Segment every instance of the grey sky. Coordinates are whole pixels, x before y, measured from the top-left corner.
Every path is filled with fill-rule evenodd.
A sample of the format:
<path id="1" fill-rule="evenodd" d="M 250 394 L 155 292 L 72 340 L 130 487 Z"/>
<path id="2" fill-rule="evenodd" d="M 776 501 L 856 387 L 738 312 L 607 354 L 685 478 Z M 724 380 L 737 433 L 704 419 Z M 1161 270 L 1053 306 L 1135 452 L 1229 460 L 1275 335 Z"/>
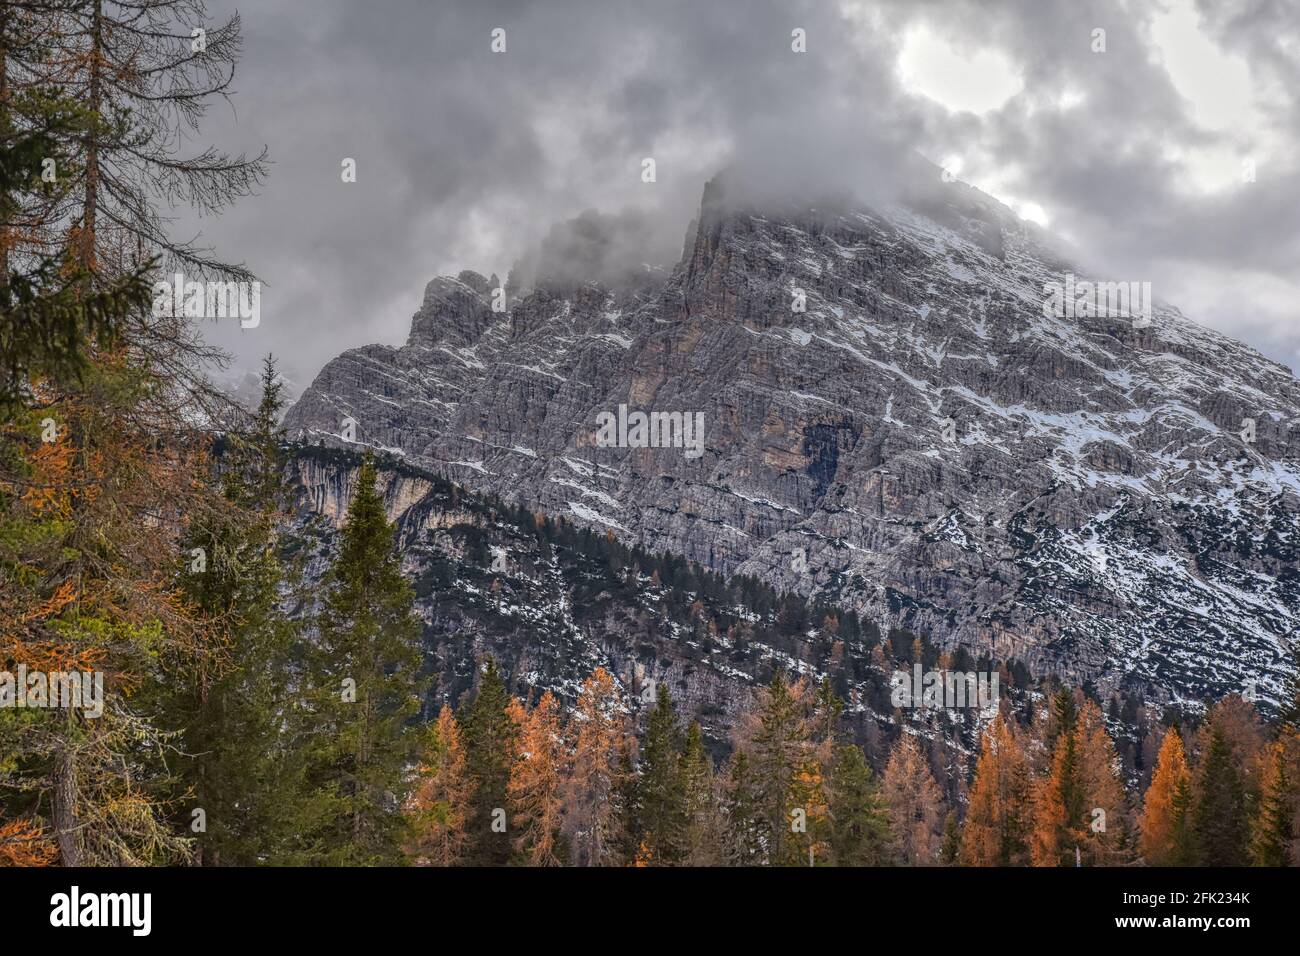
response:
<path id="1" fill-rule="evenodd" d="M 234 322 L 213 323 L 208 337 L 234 352 L 241 369 L 273 350 L 301 386 L 338 351 L 368 342 L 401 343 L 429 278 L 467 268 L 502 274 L 557 222 L 588 210 L 649 212 L 645 253 L 674 259 L 705 181 L 733 159 L 761 163 L 777 180 L 835 176 L 868 189 L 892 149 L 916 149 L 1076 245 L 1091 265 L 1113 278 L 1151 280 L 1157 296 L 1294 368 L 1300 367 L 1300 4 L 1295 0 L 1136 2 L 800 2 L 796 0 L 584 0 L 510 3 L 481 0 L 260 0 L 255 5 L 213 0 L 216 17 L 240 6 L 246 37 L 233 106 L 214 106 L 203 137 L 234 151 L 269 145 L 273 164 L 264 188 L 217 219 L 195 220 L 178 211 L 177 233 L 198 232 L 226 258 L 245 261 L 264 281 L 261 326 L 241 331 Z M 641 183 L 640 161 L 656 158 L 658 182 Z M 506 29 L 507 53 L 490 52 L 491 30 Z M 791 52 L 792 29 L 806 30 L 807 54 Z M 345 156 L 357 161 L 357 183 L 340 181 Z M 1105 52 L 1093 52 L 1097 28 L 1105 29 Z M 1254 162 L 1255 182 L 1244 182 L 1245 160 Z"/>

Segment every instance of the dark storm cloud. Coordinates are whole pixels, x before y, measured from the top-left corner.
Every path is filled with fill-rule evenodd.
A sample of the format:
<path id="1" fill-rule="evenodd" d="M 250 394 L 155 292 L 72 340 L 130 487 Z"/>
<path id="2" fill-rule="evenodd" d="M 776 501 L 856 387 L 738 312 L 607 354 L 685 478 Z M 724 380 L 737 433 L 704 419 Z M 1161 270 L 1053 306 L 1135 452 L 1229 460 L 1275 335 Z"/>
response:
<path id="1" fill-rule="evenodd" d="M 229 149 L 270 147 L 274 165 L 264 190 L 219 219 L 197 223 L 221 254 L 246 261 L 266 282 L 260 328 L 213 327 L 210 337 L 236 352 L 242 366 L 271 349 L 284 357 L 289 375 L 304 385 L 324 361 L 347 347 L 374 341 L 401 343 L 428 278 L 468 268 L 502 275 L 557 223 L 593 208 L 621 223 L 618 246 L 630 261 L 675 259 L 705 180 L 736 161 L 773 190 L 818 184 L 879 191 L 899 151 L 970 155 L 973 172 L 997 172 L 1019 197 L 1039 203 L 1082 249 L 1126 277 L 1193 267 L 1212 291 L 1214 278 L 1250 271 L 1286 280 L 1297 251 L 1296 166 L 1270 167 L 1249 190 L 1190 196 L 1168 148 L 1207 142 L 1163 67 L 1152 58 L 1146 5 L 1065 2 L 844 4 L 758 0 L 546 3 L 282 0 L 242 7 L 246 41 L 236 85 L 238 117 L 218 106 L 204 133 Z M 902 37 L 921 22 L 962 49 L 1001 49 L 1024 78 L 1023 91 L 989 114 L 957 113 L 901 87 L 896 66 Z M 1280 83 L 1297 77 L 1280 4 L 1256 3 L 1210 15 L 1208 27 L 1227 49 L 1239 50 Z M 1280 295 L 1273 303 L 1240 301 L 1242 316 L 1167 295 L 1195 317 L 1208 317 L 1292 364 Z M 1093 26 L 1107 28 L 1108 53 L 1092 55 L 1087 42 Z M 1296 138 L 1293 100 L 1270 107 Z M 641 183 L 639 162 L 648 155 L 657 161 L 658 183 Z M 791 29 L 807 30 L 808 54 L 791 53 Z M 490 52 L 490 30 L 506 29 L 508 52 Z M 339 181 L 344 156 L 357 160 L 357 183 Z M 1084 98 L 1070 109 L 1055 104 L 1069 90 Z"/>
<path id="2" fill-rule="evenodd" d="M 1114 274 L 1155 279 L 1156 288 L 1191 316 L 1243 338 L 1292 367 L 1300 366 L 1296 325 L 1300 253 L 1300 141 L 1300 81 L 1300 9 L 1295 2 L 1252 2 L 1199 4 L 1204 31 L 1224 51 L 1244 54 L 1254 86 L 1280 94 L 1256 104 L 1262 123 L 1249 123 L 1251 102 L 1239 102 L 1240 124 L 1217 130 L 1198 120 L 1195 107 L 1174 85 L 1153 36 L 1153 19 L 1164 12 L 1162 5 L 1138 3 L 947 3 L 905 13 L 900 4 L 893 24 L 922 18 L 959 48 L 992 47 L 1003 51 L 1023 71 L 1024 91 L 988 115 L 959 119 L 933 106 L 925 111 L 929 146 L 982 153 L 977 170 L 1003 174 L 1009 189 L 1050 209 L 1052 230 L 1066 232 L 1093 264 Z M 1186 151 L 1221 149 L 1234 170 L 1245 158 L 1259 158 L 1258 180 L 1208 191 L 1198 188 Z M 1093 28 L 1106 29 L 1106 53 L 1093 53 L 1090 43 Z M 1051 100 L 1073 90 L 1078 102 L 1067 108 L 1051 107 Z M 1207 58 L 1200 66 L 1210 75 L 1219 66 Z"/>

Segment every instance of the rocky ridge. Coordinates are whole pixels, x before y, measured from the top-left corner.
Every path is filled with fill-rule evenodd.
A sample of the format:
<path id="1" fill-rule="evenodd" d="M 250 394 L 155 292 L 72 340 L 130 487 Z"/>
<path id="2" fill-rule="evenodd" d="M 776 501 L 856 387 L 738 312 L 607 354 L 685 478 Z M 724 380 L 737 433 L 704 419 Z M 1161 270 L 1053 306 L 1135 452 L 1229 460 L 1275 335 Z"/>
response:
<path id="1" fill-rule="evenodd" d="M 1025 662 L 1032 671 L 1107 689 L 1140 688 L 1159 699 L 1200 701 L 1233 691 L 1279 700 L 1300 618 L 1300 383 L 1279 364 L 1157 302 L 1147 326 L 1128 316 L 1046 316 L 1044 286 L 1075 270 L 1038 230 L 971 188 L 949 183 L 903 201 L 872 206 L 847 202 L 756 204 L 730 194 L 725 179 L 709 184 L 680 261 L 671 269 L 603 270 L 601 283 L 546 276 L 504 283 L 504 312 L 493 311 L 498 281 L 469 272 L 430 281 L 405 346 L 354 348 L 328 363 L 285 418 L 292 438 L 326 446 L 382 449 L 465 486 L 729 573 L 754 574 L 776 588 L 851 606 L 883 625 L 924 633 L 939 646 Z M 704 413 L 704 454 L 694 459 L 678 447 L 599 447 L 597 418 L 622 406 L 647 412 Z"/>

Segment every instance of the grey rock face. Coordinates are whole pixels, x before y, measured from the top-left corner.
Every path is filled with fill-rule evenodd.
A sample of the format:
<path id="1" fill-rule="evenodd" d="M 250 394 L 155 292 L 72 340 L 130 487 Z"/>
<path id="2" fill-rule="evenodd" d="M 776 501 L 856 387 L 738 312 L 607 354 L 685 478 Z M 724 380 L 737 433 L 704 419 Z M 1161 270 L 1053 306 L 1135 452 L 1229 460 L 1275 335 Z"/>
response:
<path id="1" fill-rule="evenodd" d="M 548 690 L 567 706 L 575 702 L 583 682 L 598 665 L 612 674 L 627 711 L 644 719 L 661 685 L 667 687 L 681 713 L 700 722 L 707 745 L 719 758 L 728 751 L 737 719 L 777 668 L 819 684 L 827 680 L 845 702 L 845 731 L 879 755 L 879 738 L 902 719 L 942 755 L 941 767 L 977 754 L 980 727 L 992 714 L 978 708 L 896 711 L 890 695 L 897 668 L 875 633 L 847 614 L 828 631 L 823 609 L 781 600 L 746 581 L 725 584 L 680 561 L 617 548 L 602 535 L 588 535 L 473 493 L 380 455 L 377 485 L 395 522 L 403 569 L 413 585 L 431 683 L 422 716 L 432 720 L 443 704 L 457 705 L 473 688 L 477 663 L 491 655 L 514 693 L 529 700 Z M 304 617 L 318 610 L 329 567 L 338 556 L 338 530 L 358 485 L 361 455 L 298 448 L 286 472 L 296 494 L 285 541 L 302 581 L 287 608 Z M 1033 688 L 1016 685 L 1005 668 L 1002 694 L 1021 707 Z M 913 637 L 894 635 L 911 652 Z"/>
<path id="2" fill-rule="evenodd" d="M 539 276 L 527 290 L 508 282 L 504 313 L 491 309 L 497 281 L 469 273 L 430 282 L 406 346 L 352 349 L 328 364 L 285 419 L 292 436 L 338 446 L 342 418 L 356 419 L 356 443 L 394 451 L 459 483 L 730 572 L 756 574 L 781 589 L 827 596 L 880 622 L 927 634 L 939 645 L 1023 660 L 1032 670 L 1108 689 L 1137 686 L 1165 699 L 1206 699 L 1235 690 L 1277 700 L 1288 672 L 1287 649 L 1300 624 L 1300 383 L 1283 367 L 1157 302 L 1148 325 L 1130 315 L 1045 315 L 1045 287 L 1071 270 L 1036 231 L 986 196 L 958 184 L 907 206 L 746 208 L 711 183 L 681 261 L 669 274 L 647 270 L 605 286 Z M 602 412 L 616 415 L 638 411 L 704 416 L 703 454 L 679 447 L 601 447 Z"/>

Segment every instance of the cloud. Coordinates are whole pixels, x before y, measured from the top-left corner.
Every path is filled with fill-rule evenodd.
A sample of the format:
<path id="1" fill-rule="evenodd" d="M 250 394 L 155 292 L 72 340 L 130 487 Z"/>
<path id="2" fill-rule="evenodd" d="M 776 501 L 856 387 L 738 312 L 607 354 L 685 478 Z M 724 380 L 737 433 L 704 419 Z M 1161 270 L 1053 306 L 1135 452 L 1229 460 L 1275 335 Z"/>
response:
<path id="1" fill-rule="evenodd" d="M 262 324 L 254 331 L 216 324 L 208 334 L 250 367 L 267 350 L 283 356 L 289 376 L 306 381 L 335 353 L 366 342 L 403 342 L 427 279 L 467 269 L 504 275 L 559 223 L 594 209 L 615 226 L 619 261 L 679 248 L 706 179 L 738 161 L 772 191 L 818 183 L 868 192 L 880 189 L 898 152 L 914 148 L 935 161 L 959 156 L 963 178 L 1047 222 L 1102 270 L 1156 281 L 1159 297 L 1295 366 L 1293 327 L 1300 245 L 1296 28 L 1276 5 L 1248 3 L 1159 7 L 1136 2 L 803 2 L 786 0 L 502 2 L 284 0 L 243 9 L 246 48 L 235 84 L 237 113 L 215 107 L 204 136 L 230 149 L 270 147 L 274 164 L 263 192 L 215 220 L 181 221 L 182 230 L 200 228 L 221 254 L 246 261 L 265 281 Z M 921 67 L 943 74 L 945 55 L 965 64 L 999 63 L 1016 85 L 992 83 L 976 114 L 941 85 L 916 86 Z M 1231 73 L 1231 83 L 1188 86 L 1187 58 Z M 910 75 L 899 58 L 916 35 L 928 38 L 922 58 L 913 46 Z M 1247 155 L 1257 164 L 1255 183 L 1233 175 Z M 356 159 L 357 183 L 341 182 L 340 162 Z M 640 181 L 644 157 L 656 159 L 657 182 Z M 491 30 L 505 29 L 507 52 L 490 51 Z M 790 50 L 794 28 L 806 31 L 807 54 Z M 1106 29 L 1106 52 L 1091 50 L 1096 28 Z M 1240 97 L 1241 126 L 1222 125 Z M 234 3 L 211 3 L 218 16 Z"/>

